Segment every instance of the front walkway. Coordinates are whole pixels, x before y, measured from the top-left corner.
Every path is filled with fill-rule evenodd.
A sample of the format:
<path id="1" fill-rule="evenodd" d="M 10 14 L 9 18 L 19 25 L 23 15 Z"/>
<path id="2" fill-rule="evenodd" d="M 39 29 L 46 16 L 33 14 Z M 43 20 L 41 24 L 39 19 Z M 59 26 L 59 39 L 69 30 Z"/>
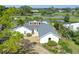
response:
<path id="1" fill-rule="evenodd" d="M 37 52 L 39 54 L 52 54 L 47 50 L 40 44 L 40 37 L 39 39 L 38 33 L 33 34 L 31 37 L 27 37 L 27 35 L 24 36 L 24 39 L 27 39 L 31 42 L 35 42 L 37 43 L 33 46 L 34 52 Z"/>
<path id="2" fill-rule="evenodd" d="M 42 46 L 40 45 L 42 44 L 37 44 L 37 46 L 36 44 L 34 48 L 33 48 L 35 52 L 38 52 L 40 54 L 50 54 L 52 53 L 47 50 Z"/>

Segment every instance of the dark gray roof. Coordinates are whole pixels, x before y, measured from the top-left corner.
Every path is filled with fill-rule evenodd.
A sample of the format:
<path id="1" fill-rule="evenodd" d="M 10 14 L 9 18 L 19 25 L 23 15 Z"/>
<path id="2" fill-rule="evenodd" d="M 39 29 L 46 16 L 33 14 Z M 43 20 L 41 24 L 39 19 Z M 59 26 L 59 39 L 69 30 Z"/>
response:
<path id="1" fill-rule="evenodd" d="M 59 36 L 58 35 L 55 29 L 53 28 L 55 27 L 52 27 L 47 24 L 40 24 L 38 31 L 40 37 L 41 37 L 47 34 L 51 33 L 55 35 L 55 36 Z"/>
<path id="2" fill-rule="evenodd" d="M 55 36 L 59 36 L 57 32 L 54 27 L 49 26 L 48 24 L 42 23 L 39 25 L 34 25 L 36 26 L 32 25 L 29 25 L 28 23 L 24 25 L 26 27 L 31 30 L 34 28 L 34 29 L 38 29 L 39 36 L 41 37 L 49 33 L 51 33 L 55 35 Z"/>
<path id="3" fill-rule="evenodd" d="M 39 27 L 38 25 L 31 25 L 28 23 L 27 22 L 24 26 L 31 30 L 35 28 L 35 29 Z"/>

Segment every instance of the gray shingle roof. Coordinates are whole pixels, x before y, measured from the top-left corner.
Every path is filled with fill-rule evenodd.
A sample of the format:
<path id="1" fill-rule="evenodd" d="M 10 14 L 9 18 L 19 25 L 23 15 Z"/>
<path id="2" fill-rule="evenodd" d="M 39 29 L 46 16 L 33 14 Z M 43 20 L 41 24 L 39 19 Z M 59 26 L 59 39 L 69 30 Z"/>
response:
<path id="1" fill-rule="evenodd" d="M 57 32 L 55 31 L 54 27 L 52 27 L 47 24 L 40 24 L 38 31 L 40 37 L 44 36 L 46 34 L 51 33 L 55 35 L 56 36 L 58 36 Z"/>
<path id="2" fill-rule="evenodd" d="M 34 25 L 36 26 L 32 25 L 29 25 L 28 23 L 24 25 L 26 27 L 31 30 L 34 28 L 34 29 L 38 29 L 39 37 L 41 37 L 49 33 L 51 33 L 55 35 L 55 36 L 59 36 L 57 32 L 54 27 L 49 26 L 48 24 L 42 23 L 39 25 Z"/>

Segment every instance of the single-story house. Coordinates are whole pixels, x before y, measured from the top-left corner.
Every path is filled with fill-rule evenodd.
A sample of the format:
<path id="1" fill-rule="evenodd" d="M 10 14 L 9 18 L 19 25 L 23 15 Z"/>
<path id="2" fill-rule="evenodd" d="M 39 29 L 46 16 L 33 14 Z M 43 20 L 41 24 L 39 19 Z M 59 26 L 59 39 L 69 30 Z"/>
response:
<path id="1" fill-rule="evenodd" d="M 35 16 L 41 16 L 41 12 L 40 14 L 39 10 L 31 10 L 31 11 L 34 17 Z"/>
<path id="2" fill-rule="evenodd" d="M 23 26 L 15 28 L 13 30 L 17 31 L 23 34 L 30 33 L 31 33 L 31 30 Z"/>
<path id="3" fill-rule="evenodd" d="M 68 24 L 64 24 L 64 27 L 68 28 L 73 31 L 74 31 L 74 32 L 79 30 L 79 23 L 70 23 Z"/>
<path id="4" fill-rule="evenodd" d="M 18 31 L 23 34 L 25 33 L 29 33 L 32 32 L 32 28 L 33 29 L 38 32 L 38 35 L 40 39 L 40 43 L 47 43 L 49 39 L 50 39 L 58 43 L 58 42 L 60 38 L 57 32 L 54 27 L 52 29 L 52 27 L 48 25 L 49 24 L 44 21 L 42 22 L 37 21 L 33 21 L 33 23 L 31 22 L 26 23 L 24 26 L 15 28 L 15 29 L 13 30 Z"/>
<path id="5" fill-rule="evenodd" d="M 40 43 L 47 43 L 49 39 L 50 39 L 58 43 L 59 39 L 59 35 L 58 34 L 54 28 L 55 27 L 51 28 L 48 24 L 40 24 L 38 30 L 39 35 L 40 39 Z"/>

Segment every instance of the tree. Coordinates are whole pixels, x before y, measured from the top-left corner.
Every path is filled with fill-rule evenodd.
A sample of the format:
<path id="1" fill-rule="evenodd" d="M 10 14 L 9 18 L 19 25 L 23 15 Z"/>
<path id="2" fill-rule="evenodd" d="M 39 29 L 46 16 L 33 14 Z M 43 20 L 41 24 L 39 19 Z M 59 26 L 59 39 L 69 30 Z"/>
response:
<path id="1" fill-rule="evenodd" d="M 64 16 L 64 21 L 67 22 L 69 22 L 70 17 L 69 14 L 66 14 L 65 18 Z"/>
<path id="2" fill-rule="evenodd" d="M 60 23 L 56 22 L 55 21 L 54 26 L 56 29 L 57 30 L 59 30 L 59 24 Z"/>
<path id="3" fill-rule="evenodd" d="M 14 7 L 10 7 L 6 9 L 3 13 L 4 15 L 8 14 L 6 15 L 12 16 L 17 14 L 17 9 Z"/>
<path id="4" fill-rule="evenodd" d="M 3 15 L 1 18 L 0 24 L 4 27 L 9 29 L 14 27 L 14 24 L 12 19 L 9 19 L 11 18 L 7 15 Z"/>
<path id="5" fill-rule="evenodd" d="M 75 10 L 75 16 L 79 16 L 79 8 Z"/>
<path id="6" fill-rule="evenodd" d="M 73 32 L 72 40 L 78 45 L 79 45 L 79 31 L 77 32 Z"/>
<path id="7" fill-rule="evenodd" d="M 25 21 L 21 19 L 17 19 L 19 20 L 15 20 L 17 21 L 17 25 L 22 25 L 26 22 Z"/>
<path id="8" fill-rule="evenodd" d="M 77 7 L 76 6 L 75 11 L 79 10 L 79 7 Z"/>
<path id="9" fill-rule="evenodd" d="M 16 53 L 17 51 L 20 47 L 17 45 L 21 39 L 22 37 L 23 39 L 23 35 L 18 32 L 12 32 L 11 35 L 7 41 L 6 41 L 2 44 L 0 44 L 0 53 Z"/>
<path id="10" fill-rule="evenodd" d="M 39 20 L 37 21 L 42 20 L 44 19 L 41 17 L 33 17 L 33 20 Z"/>
<path id="11" fill-rule="evenodd" d="M 42 15 L 46 15 L 47 13 L 47 11 L 45 10 L 41 10 L 39 11 Z"/>
<path id="12" fill-rule="evenodd" d="M 64 10 L 66 13 L 70 13 L 72 9 L 70 8 L 64 8 Z"/>
<path id="13" fill-rule="evenodd" d="M 6 7 L 1 5 L 0 6 L 0 11 L 2 11 L 6 9 Z"/>
<path id="14" fill-rule="evenodd" d="M 32 8 L 28 6 L 22 6 L 19 8 L 20 10 L 21 15 L 26 15 L 32 12 L 31 11 Z"/>
<path id="15" fill-rule="evenodd" d="M 1 17 L 3 15 L 3 11 L 7 8 L 4 6 L 0 5 L 0 15 Z"/>
<path id="16" fill-rule="evenodd" d="M 69 42 L 66 40 L 61 39 L 59 42 L 59 46 L 60 44 L 63 50 L 64 49 L 66 52 L 64 53 L 72 53 L 72 50 L 69 46 Z"/>

